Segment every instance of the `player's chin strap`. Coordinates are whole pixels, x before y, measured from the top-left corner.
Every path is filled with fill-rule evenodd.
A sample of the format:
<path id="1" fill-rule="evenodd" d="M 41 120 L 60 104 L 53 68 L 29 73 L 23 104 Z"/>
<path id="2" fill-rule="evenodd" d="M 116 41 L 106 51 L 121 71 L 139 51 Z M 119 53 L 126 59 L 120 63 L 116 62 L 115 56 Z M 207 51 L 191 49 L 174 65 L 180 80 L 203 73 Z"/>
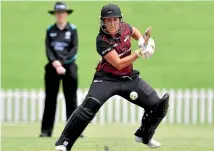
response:
<path id="1" fill-rule="evenodd" d="M 93 97 L 86 97 L 86 98 L 82 104 L 76 109 L 70 117 L 60 137 L 56 143 L 55 145 L 57 146 L 60 145 L 64 145 L 67 149 L 68 151 L 70 150 L 77 139 L 82 133 L 86 127 L 92 120 L 100 108 L 101 106 L 100 101 Z"/>
<path id="2" fill-rule="evenodd" d="M 142 119 L 142 124 L 140 128 L 135 132 L 135 135 L 141 138 L 142 138 L 142 142 L 145 144 L 149 143 L 154 134 L 156 129 L 165 116 L 166 116 L 168 108 L 169 104 L 168 106 L 169 99 L 169 95 L 166 93 L 154 109 L 149 111 L 147 110 L 146 109 Z"/>

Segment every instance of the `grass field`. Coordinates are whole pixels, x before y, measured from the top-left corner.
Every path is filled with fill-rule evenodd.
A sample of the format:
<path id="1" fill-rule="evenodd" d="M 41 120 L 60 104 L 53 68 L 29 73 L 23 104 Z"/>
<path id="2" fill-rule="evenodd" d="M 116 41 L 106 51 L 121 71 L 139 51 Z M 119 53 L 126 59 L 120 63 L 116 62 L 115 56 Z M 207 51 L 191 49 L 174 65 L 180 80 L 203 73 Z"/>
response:
<path id="1" fill-rule="evenodd" d="M 151 150 L 146 146 L 142 144 L 136 143 L 133 138 L 133 134 L 138 126 L 136 125 L 118 125 L 107 125 L 103 126 L 95 125 L 91 125 L 86 129 L 84 133 L 86 137 L 78 140 L 74 146 L 72 151 L 104 151 L 104 146 L 108 146 L 110 150 L 108 151 L 147 151 Z M 188 126 L 178 126 L 161 125 L 156 134 L 155 137 L 157 140 L 161 141 L 162 145 L 161 149 L 157 149 L 157 151 L 214 151 L 214 146 L 213 144 L 214 140 L 213 125 L 199 126 L 194 125 Z M 58 137 L 63 127 L 62 124 L 56 126 L 55 129 L 53 138 L 40 138 L 38 137 L 40 126 L 39 128 L 39 124 L 20 125 L 16 124 L 3 124 L 2 129 L 2 151 L 54 151 L 54 144 Z"/>
<path id="2" fill-rule="evenodd" d="M 139 69 L 143 78 L 156 88 L 205 88 L 209 87 L 214 88 L 214 67 L 214 47 L 213 43 L 214 37 L 214 2 L 114 2 L 119 4 L 124 15 L 124 20 L 143 31 L 151 24 L 153 27 L 153 36 L 156 41 L 157 49 L 156 53 L 152 59 L 148 60 L 144 60 L 138 59 L 135 63 L 135 69 Z M 47 62 L 44 47 L 44 41 L 45 31 L 48 26 L 54 22 L 54 18 L 47 13 L 47 10 L 52 9 L 54 2 L 2 2 L 2 88 L 42 88 L 43 84 L 44 64 Z M 94 73 L 94 69 L 100 58 L 96 52 L 95 45 L 95 40 L 99 27 L 99 21 L 98 17 L 102 6 L 108 2 L 68 2 L 68 5 L 76 11 L 69 17 L 69 21 L 77 25 L 79 36 L 79 55 L 77 61 L 79 68 L 79 84 L 80 88 L 88 88 Z M 136 42 L 133 42 L 133 49 L 137 48 Z"/>
<path id="3" fill-rule="evenodd" d="M 140 70 L 142 79 L 143 78 L 155 88 L 214 88 L 214 15 L 214 2 L 113 2 L 120 6 L 124 15 L 124 21 L 125 21 L 138 28 L 143 32 L 149 24 L 153 26 L 153 38 L 155 39 L 157 50 L 152 58 L 148 60 L 138 59 L 134 64 L 135 69 Z M 45 31 L 47 27 L 55 21 L 53 17 L 48 14 L 47 10 L 52 9 L 54 2 L 4 2 L 1 2 L 1 24 L 2 35 L 1 39 L 2 49 L 1 59 L 2 67 L 2 88 L 6 89 L 11 88 L 43 88 L 44 65 L 47 63 L 44 46 Z M 69 7 L 73 8 L 76 11 L 69 17 L 69 21 L 76 25 L 79 33 L 79 49 L 77 63 L 79 67 L 79 88 L 88 88 L 94 73 L 96 64 L 100 60 L 100 56 L 96 52 L 95 41 L 99 28 L 99 15 L 101 7 L 108 2 L 68 2 Z M 83 139 L 79 139 L 74 146 L 72 151 L 104 151 L 104 146 L 108 146 L 110 151 L 149 151 L 150 149 L 142 144 L 136 143 L 133 139 L 133 134 L 138 126 L 136 125 L 121 125 L 114 124 L 102 126 L 96 125 L 90 125 L 83 133 L 87 136 Z M 155 136 L 163 145 L 158 151 L 214 151 L 214 125 L 161 125 Z M 40 124 L 24 124 L 9 123 L 1 125 L 1 147 L 2 151 L 54 151 L 54 144 L 63 128 L 63 124 L 56 125 L 53 138 L 42 139 L 38 137 L 40 130 Z M 133 41 L 133 50 L 137 48 L 136 42 Z"/>

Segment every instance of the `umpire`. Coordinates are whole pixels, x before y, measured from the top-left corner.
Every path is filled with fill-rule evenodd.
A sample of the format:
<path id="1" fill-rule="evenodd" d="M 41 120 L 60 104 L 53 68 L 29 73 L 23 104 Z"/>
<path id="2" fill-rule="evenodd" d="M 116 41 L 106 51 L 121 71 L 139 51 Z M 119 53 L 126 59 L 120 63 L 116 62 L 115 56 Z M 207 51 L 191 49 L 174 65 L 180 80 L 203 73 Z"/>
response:
<path id="1" fill-rule="evenodd" d="M 77 57 L 78 43 L 78 37 L 77 30 L 75 25 L 67 22 L 67 16 L 73 12 L 73 10 L 68 8 L 64 2 L 56 2 L 53 10 L 47 12 L 56 17 L 56 22 L 52 25 L 48 27 L 46 34 L 46 38 L 45 43 L 46 47 L 46 51 L 48 62 L 45 68 L 45 104 L 42 122 L 41 128 L 41 132 L 40 137 L 51 137 L 54 125 L 57 101 L 57 96 L 59 89 L 60 81 L 62 80 L 63 91 L 66 103 L 66 112 L 67 120 L 73 112 L 77 107 L 77 95 L 76 93 L 78 85 L 77 68 L 75 61 Z"/>

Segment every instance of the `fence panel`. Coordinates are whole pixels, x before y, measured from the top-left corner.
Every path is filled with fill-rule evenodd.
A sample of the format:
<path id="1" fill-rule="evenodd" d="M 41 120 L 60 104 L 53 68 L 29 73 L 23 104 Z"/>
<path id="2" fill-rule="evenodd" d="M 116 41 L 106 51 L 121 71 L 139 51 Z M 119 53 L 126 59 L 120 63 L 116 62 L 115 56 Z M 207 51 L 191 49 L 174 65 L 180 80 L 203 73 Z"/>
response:
<path id="1" fill-rule="evenodd" d="M 170 98 L 168 114 L 164 119 L 162 123 L 175 124 L 213 124 L 214 106 L 214 89 L 180 89 L 176 90 L 172 89 L 157 89 L 157 92 L 161 98 L 165 92 L 170 92 Z M 1 113 L 0 117 L 2 122 L 20 122 L 18 123 L 40 122 L 42 118 L 44 107 L 44 102 L 45 94 L 43 90 L 34 90 L 36 89 L 28 90 L 25 89 L 21 90 L 16 89 L 14 90 L 5 90 L 1 89 Z M 101 124 L 110 123 L 116 123 L 133 124 L 140 123 L 144 110 L 137 106 L 118 96 L 113 96 L 103 105 L 98 113 L 95 117 L 92 122 L 93 124 L 97 123 Z M 63 94 L 61 91 L 58 95 L 58 104 L 56 118 L 55 122 L 60 123 L 66 121 L 65 103 Z M 78 92 L 78 105 L 80 105 L 87 93 L 88 89 L 83 90 L 79 89 Z"/>

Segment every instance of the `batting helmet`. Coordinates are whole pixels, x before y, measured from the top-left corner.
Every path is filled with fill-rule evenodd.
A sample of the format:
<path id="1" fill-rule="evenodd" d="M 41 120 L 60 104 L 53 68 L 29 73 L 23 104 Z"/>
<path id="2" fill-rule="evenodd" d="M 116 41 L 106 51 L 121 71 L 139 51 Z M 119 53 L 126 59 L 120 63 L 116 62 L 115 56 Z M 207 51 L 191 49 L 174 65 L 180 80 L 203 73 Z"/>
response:
<path id="1" fill-rule="evenodd" d="M 113 4 L 109 3 L 111 4 L 108 4 L 104 6 L 103 7 L 101 10 L 101 14 L 100 19 L 102 20 L 106 18 L 115 17 L 122 18 L 122 14 L 120 9 L 117 5 Z"/>

